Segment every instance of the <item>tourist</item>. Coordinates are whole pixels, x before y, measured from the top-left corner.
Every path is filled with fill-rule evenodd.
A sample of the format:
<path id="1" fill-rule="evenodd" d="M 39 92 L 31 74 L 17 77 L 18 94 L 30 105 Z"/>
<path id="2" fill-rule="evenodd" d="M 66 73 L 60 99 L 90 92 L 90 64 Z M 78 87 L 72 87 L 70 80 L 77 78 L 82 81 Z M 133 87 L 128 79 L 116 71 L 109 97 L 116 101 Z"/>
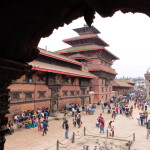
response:
<path id="1" fill-rule="evenodd" d="M 72 105 L 71 112 L 72 110 L 72 117 L 74 117 L 75 113 L 75 109 Z"/>
<path id="2" fill-rule="evenodd" d="M 101 105 L 102 111 L 103 114 L 104 112 L 105 107 L 104 104 Z"/>
<path id="3" fill-rule="evenodd" d="M 81 122 L 81 118 L 79 114 L 78 114 L 76 119 L 78 127 L 79 128 L 80 128 Z"/>
<path id="4" fill-rule="evenodd" d="M 68 139 L 68 135 L 69 129 L 68 120 L 66 120 L 64 125 L 65 127 L 65 138 Z"/>
<path id="5" fill-rule="evenodd" d="M 129 113 L 131 118 L 133 119 L 133 115 L 132 117 L 133 112 L 133 108 L 130 108 Z"/>
<path id="6" fill-rule="evenodd" d="M 145 116 L 146 121 L 147 123 L 148 114 L 147 107 L 143 113 Z"/>
<path id="7" fill-rule="evenodd" d="M 147 123 L 144 124 L 146 124 L 147 132 L 147 140 L 150 134 L 150 121 L 149 119 Z"/>
<path id="8" fill-rule="evenodd" d="M 73 123 L 74 127 L 76 127 L 76 123 L 77 123 L 75 119 L 73 119 Z"/>
<path id="9" fill-rule="evenodd" d="M 14 131 L 13 127 L 13 123 L 10 121 L 9 121 L 6 127 L 8 129 L 7 133 L 10 135 L 12 135 L 12 134 Z"/>
<path id="10" fill-rule="evenodd" d="M 136 119 L 138 120 L 138 124 L 139 126 L 141 122 L 140 117 L 141 114 L 140 113 L 138 114 Z"/>
<path id="11" fill-rule="evenodd" d="M 37 124 L 38 128 L 38 131 L 41 131 L 41 124 L 42 122 L 40 118 L 38 118 L 38 126 Z"/>
<path id="12" fill-rule="evenodd" d="M 97 104 L 98 108 L 100 108 L 100 101 L 98 101 Z"/>
<path id="13" fill-rule="evenodd" d="M 42 136 L 44 136 L 44 134 L 47 134 L 47 130 L 48 124 L 46 120 L 43 120 L 42 125 L 43 123 L 43 132 Z"/>
<path id="14" fill-rule="evenodd" d="M 107 134 L 110 136 L 112 136 L 112 130 L 111 121 L 110 121 L 107 128 Z"/>
<path id="15" fill-rule="evenodd" d="M 102 123 L 101 122 L 99 127 L 100 129 L 100 133 L 104 133 L 104 124 Z"/>
<path id="16" fill-rule="evenodd" d="M 64 125 L 66 121 L 66 112 L 63 117 L 63 122 L 62 127 L 64 130 Z"/>

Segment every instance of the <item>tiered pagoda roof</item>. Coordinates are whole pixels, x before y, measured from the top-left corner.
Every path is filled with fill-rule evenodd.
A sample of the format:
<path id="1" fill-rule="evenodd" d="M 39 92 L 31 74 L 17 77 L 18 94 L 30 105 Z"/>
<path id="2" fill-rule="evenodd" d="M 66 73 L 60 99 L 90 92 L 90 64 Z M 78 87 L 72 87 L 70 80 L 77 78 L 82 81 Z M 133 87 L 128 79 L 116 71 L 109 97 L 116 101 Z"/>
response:
<path id="1" fill-rule="evenodd" d="M 90 60 L 91 60 L 91 64 L 88 63 L 88 67 L 90 72 L 96 73 L 100 72 L 99 76 L 103 76 L 101 72 L 106 72 L 104 73 L 115 75 L 117 74 L 114 69 L 111 68 L 113 61 L 118 59 L 120 59 L 105 48 L 105 47 L 109 45 L 97 35 L 97 34 L 101 33 L 94 27 L 88 27 L 89 26 L 85 25 L 86 26 L 79 28 L 73 30 L 79 34 L 79 36 L 63 40 L 66 43 L 72 46 L 73 47 L 63 49 L 58 51 L 56 51 L 56 53 L 68 56 L 71 58 L 78 60 L 78 59 L 83 58 L 85 59 L 85 57 L 81 56 L 82 55 L 89 56 Z M 96 64 L 96 60 L 92 62 L 93 59 L 97 59 L 99 63 L 100 64 Z M 94 53 L 93 57 L 92 54 L 92 50 Z M 75 55 L 78 55 L 77 57 L 73 56 Z M 80 57 L 79 57 L 79 53 L 81 54 Z M 85 53 L 86 52 L 88 53 Z"/>

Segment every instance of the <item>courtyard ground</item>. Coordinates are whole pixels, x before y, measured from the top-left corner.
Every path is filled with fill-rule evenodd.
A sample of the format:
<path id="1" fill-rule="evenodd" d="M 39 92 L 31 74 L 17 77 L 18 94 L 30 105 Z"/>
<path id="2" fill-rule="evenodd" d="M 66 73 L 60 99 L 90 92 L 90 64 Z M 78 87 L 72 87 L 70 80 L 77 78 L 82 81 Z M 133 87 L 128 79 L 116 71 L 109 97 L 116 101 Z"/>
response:
<path id="1" fill-rule="evenodd" d="M 10 136 L 6 136 L 5 150 L 55 150 L 56 148 L 56 142 L 57 140 L 65 142 L 67 142 L 67 140 L 65 140 L 64 135 L 65 130 L 63 129 L 62 128 L 62 120 L 50 120 L 47 135 L 43 136 L 42 137 L 42 132 L 38 131 L 37 132 L 37 128 L 16 130 L 14 134 Z M 131 150 L 150 150 L 150 136 L 149 139 L 146 139 L 146 128 L 138 125 L 136 117 L 139 112 L 139 110 L 138 109 L 134 109 L 133 114 L 133 119 L 120 115 L 117 115 L 115 122 L 115 137 L 126 137 L 135 133 L 135 142 L 131 145 Z M 100 134 L 98 128 L 96 128 L 95 124 L 98 116 L 101 112 L 101 108 L 97 108 L 94 115 L 82 115 L 82 119 L 83 125 L 81 128 L 73 127 L 72 121 L 73 117 L 68 117 L 69 125 L 69 136 L 71 139 L 73 132 L 78 133 L 83 131 L 83 127 L 85 127 L 90 131 L 96 134 Z M 109 121 L 113 120 L 110 114 L 107 114 L 106 109 L 103 115 L 103 116 L 105 120 L 105 131 Z M 62 118 L 62 114 L 58 114 L 58 118 Z M 106 136 L 105 132 L 104 135 L 102 136 Z M 149 107 L 148 110 L 150 109 Z"/>

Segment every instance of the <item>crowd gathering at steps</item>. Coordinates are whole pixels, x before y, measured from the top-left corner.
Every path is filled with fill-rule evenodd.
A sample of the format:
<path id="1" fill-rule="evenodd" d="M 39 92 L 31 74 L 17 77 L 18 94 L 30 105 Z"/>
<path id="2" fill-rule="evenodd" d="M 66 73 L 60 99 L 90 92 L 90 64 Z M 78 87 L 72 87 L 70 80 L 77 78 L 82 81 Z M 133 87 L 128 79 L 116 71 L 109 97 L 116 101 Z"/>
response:
<path id="1" fill-rule="evenodd" d="M 78 127 L 78 128 L 82 127 L 83 122 L 82 121 L 82 116 L 90 114 L 90 115 L 94 113 L 95 109 L 100 109 L 100 114 L 95 122 L 96 126 L 99 130 L 99 132 L 103 134 L 107 131 L 107 134 L 112 137 L 115 136 L 115 123 L 114 123 L 117 116 L 118 115 L 126 116 L 127 117 L 133 119 L 133 110 L 137 108 L 139 111 L 139 113 L 136 119 L 137 119 L 138 125 L 143 126 L 147 128 L 147 138 L 149 137 L 150 131 L 150 120 L 148 120 L 148 116 L 150 112 L 148 112 L 148 107 L 149 105 L 145 99 L 145 97 L 142 93 L 137 96 L 131 96 L 129 95 L 125 96 L 113 97 L 109 100 L 107 100 L 103 102 L 100 100 L 96 104 L 92 104 L 81 106 L 78 105 L 80 104 L 67 104 L 64 109 L 64 115 L 63 117 L 62 128 L 65 129 L 65 138 L 68 139 L 69 137 L 69 126 L 67 118 L 68 116 L 72 117 L 73 122 L 72 123 L 74 127 Z M 14 117 L 14 122 L 17 126 L 20 129 L 24 127 L 28 129 L 37 127 L 38 132 L 39 131 L 43 131 L 42 132 L 43 137 L 47 132 L 49 111 L 47 107 L 42 109 L 24 111 L 21 115 L 17 114 Z M 107 113 L 111 115 L 112 119 L 112 120 L 109 121 L 108 125 L 105 125 L 105 120 L 103 116 L 103 113 Z M 7 126 L 5 127 L 9 129 L 8 134 L 12 134 L 13 132 L 13 122 L 9 121 Z M 135 105 L 129 105 L 129 104 L 132 100 L 134 104 Z"/>

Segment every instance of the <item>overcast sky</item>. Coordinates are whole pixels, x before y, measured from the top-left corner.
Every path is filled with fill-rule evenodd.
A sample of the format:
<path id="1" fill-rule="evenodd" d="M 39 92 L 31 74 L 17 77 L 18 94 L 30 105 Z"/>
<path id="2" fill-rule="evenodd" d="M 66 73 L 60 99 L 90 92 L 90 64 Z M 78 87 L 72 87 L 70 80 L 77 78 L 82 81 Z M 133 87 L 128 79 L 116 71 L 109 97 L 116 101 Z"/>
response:
<path id="1" fill-rule="evenodd" d="M 110 45 L 107 49 L 120 58 L 120 60 L 115 61 L 113 67 L 119 75 L 116 77 L 124 77 L 122 76 L 129 77 L 144 77 L 144 75 L 150 66 L 150 18 L 147 16 L 143 14 L 136 13 L 136 14 L 129 13 L 125 14 L 120 13 L 122 12 L 117 12 L 113 17 L 103 18 L 101 17 L 97 14 L 93 24 L 101 33 L 102 34 L 98 34 L 104 41 Z M 44 48 L 47 46 L 47 50 L 54 51 L 70 47 L 70 46 L 62 42 L 63 39 L 74 37 L 79 35 L 71 29 L 82 27 L 85 23 L 84 19 L 83 18 L 79 18 L 70 24 L 60 28 L 58 30 L 54 30 L 53 34 L 50 37 L 46 38 L 42 38 L 39 44 L 39 47 Z"/>

